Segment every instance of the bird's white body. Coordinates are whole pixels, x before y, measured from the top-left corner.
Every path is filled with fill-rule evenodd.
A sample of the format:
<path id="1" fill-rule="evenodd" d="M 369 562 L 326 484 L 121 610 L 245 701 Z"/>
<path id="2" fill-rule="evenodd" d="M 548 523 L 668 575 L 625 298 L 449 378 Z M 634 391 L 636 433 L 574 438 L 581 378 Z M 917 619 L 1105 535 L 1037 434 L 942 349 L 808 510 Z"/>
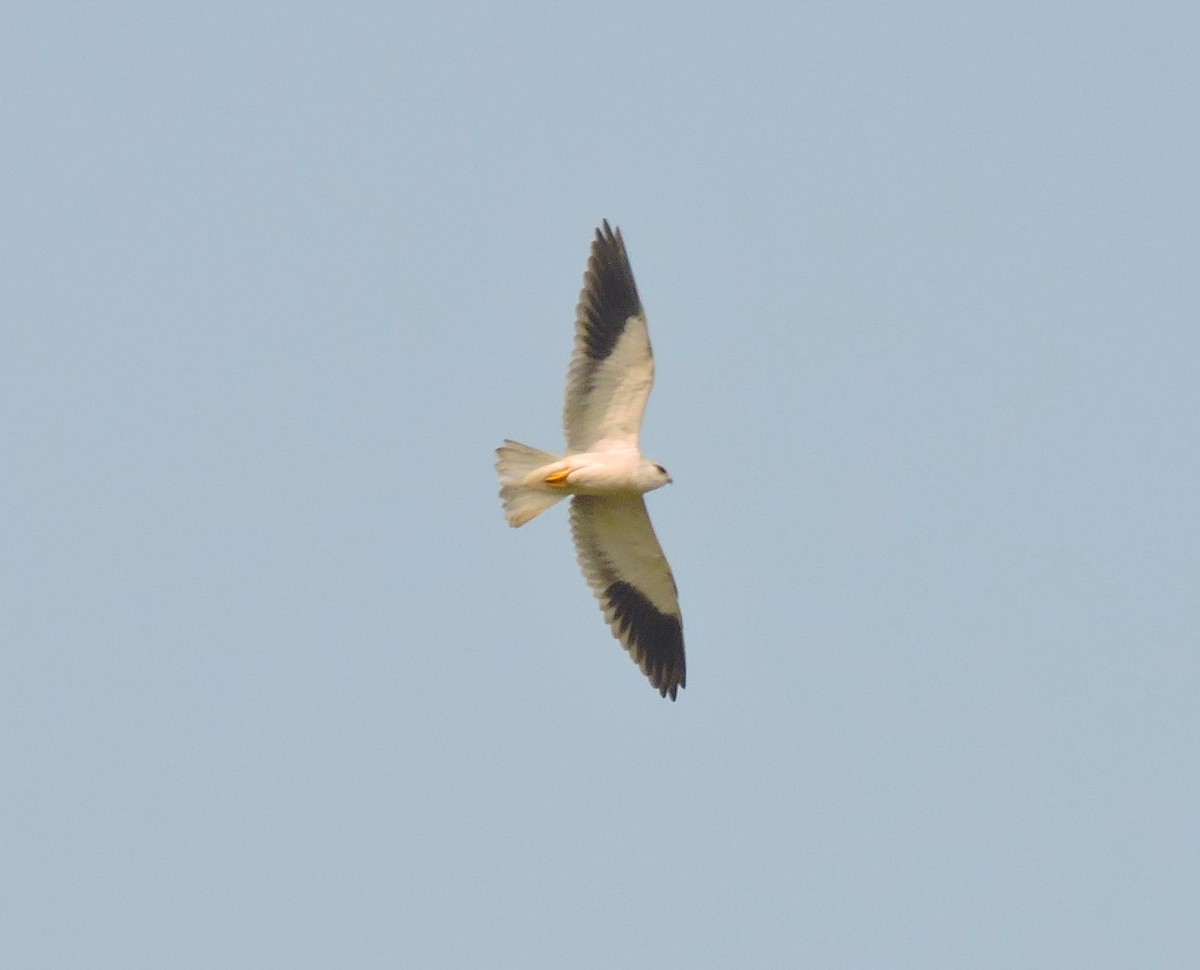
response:
<path id="1" fill-rule="evenodd" d="M 638 450 L 618 450 L 585 452 L 568 456 L 533 471 L 526 477 L 525 484 L 531 487 L 541 486 L 573 494 L 596 495 L 643 494 L 671 483 L 671 478 L 662 467 L 646 458 Z M 557 484 L 545 485 L 548 480 Z"/>

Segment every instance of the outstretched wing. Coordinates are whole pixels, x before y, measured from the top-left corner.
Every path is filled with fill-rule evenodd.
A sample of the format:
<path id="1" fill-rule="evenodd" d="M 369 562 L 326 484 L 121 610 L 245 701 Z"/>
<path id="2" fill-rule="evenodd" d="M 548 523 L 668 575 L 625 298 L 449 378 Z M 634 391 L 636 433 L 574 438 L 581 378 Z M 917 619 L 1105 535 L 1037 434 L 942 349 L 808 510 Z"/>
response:
<path id="1" fill-rule="evenodd" d="M 681 617 L 675 584 L 668 564 L 652 528 L 644 500 L 640 495 L 619 497 L 576 495 L 572 500 L 570 519 L 578 560 L 613 632 L 661 695 L 675 700 L 677 689 L 686 686 L 686 670 Z"/>
<path id="2" fill-rule="evenodd" d="M 577 310 L 574 351 L 570 362 L 563 419 L 568 451 L 579 452 L 637 447 L 644 411 L 654 378 L 654 366 L 646 321 L 621 234 L 604 221 L 593 243 Z"/>

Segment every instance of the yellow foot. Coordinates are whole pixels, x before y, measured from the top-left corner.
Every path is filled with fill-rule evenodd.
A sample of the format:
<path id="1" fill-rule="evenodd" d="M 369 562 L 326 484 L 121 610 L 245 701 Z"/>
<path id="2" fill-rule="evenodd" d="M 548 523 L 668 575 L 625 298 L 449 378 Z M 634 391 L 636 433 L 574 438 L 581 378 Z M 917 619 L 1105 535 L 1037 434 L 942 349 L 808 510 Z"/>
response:
<path id="1" fill-rule="evenodd" d="M 570 473 L 570 468 L 565 468 L 545 476 L 544 481 L 547 484 L 559 488 L 565 488 L 566 480 Z"/>

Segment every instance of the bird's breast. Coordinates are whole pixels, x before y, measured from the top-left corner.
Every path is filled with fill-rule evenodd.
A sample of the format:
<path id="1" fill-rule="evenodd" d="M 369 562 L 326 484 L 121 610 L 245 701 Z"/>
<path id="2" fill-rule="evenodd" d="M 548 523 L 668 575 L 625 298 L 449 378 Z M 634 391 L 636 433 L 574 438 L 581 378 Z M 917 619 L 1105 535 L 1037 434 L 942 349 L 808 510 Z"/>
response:
<path id="1" fill-rule="evenodd" d="M 641 458 L 636 452 L 600 452 L 577 454 L 569 457 L 570 469 L 565 482 L 569 491 L 579 494 L 639 494 L 645 491 L 638 478 Z"/>

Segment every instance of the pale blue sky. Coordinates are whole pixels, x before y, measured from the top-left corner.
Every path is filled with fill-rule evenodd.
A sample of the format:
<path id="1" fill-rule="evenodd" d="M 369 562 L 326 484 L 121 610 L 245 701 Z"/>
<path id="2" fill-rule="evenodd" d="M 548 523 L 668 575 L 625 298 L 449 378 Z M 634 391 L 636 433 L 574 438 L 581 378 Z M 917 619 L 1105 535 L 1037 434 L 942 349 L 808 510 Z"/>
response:
<path id="1" fill-rule="evenodd" d="M 250 4 L 9 4 L 0 15 L 3 187 L 0 193 L 0 601 L 3 647 L 0 681 L 0 965 L 17 968 L 448 967 L 1192 968 L 1200 964 L 1200 514 L 1200 273 L 1200 11 L 1192 3 Z M 684 604 L 690 684 L 674 705 L 659 699 L 611 638 L 576 567 L 563 508 L 516 532 L 504 526 L 490 462 L 504 436 L 555 449 L 573 313 L 593 226 L 606 217 L 625 232 L 659 360 L 643 445 L 676 479 L 648 500 Z"/>

